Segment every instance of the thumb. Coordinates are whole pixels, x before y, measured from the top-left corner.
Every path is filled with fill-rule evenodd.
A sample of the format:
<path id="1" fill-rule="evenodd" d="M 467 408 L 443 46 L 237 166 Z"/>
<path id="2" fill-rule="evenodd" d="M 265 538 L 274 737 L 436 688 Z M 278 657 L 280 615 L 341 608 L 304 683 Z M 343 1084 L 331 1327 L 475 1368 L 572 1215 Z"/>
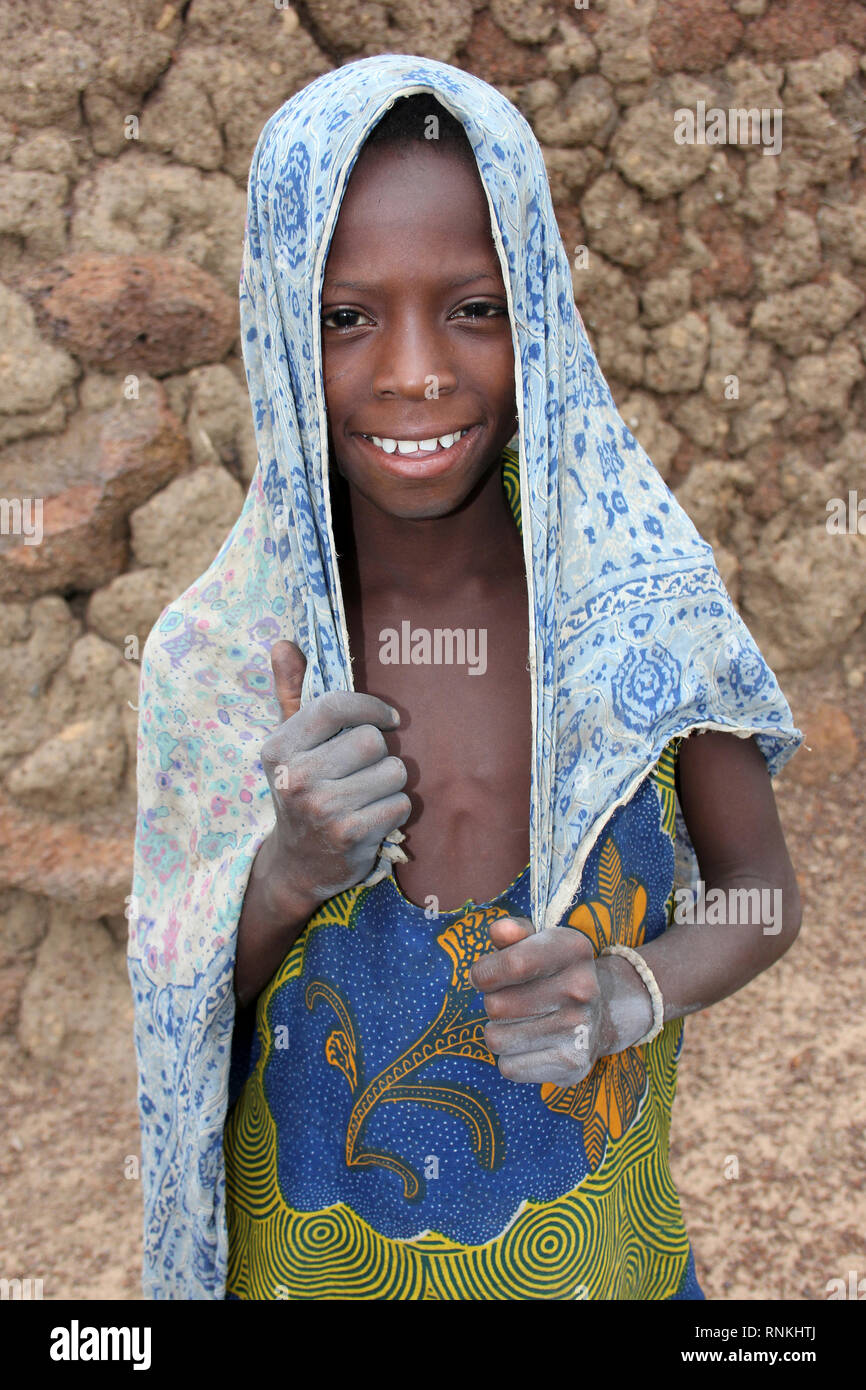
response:
<path id="1" fill-rule="evenodd" d="M 287 640 L 279 640 L 272 645 L 270 656 L 274 679 L 275 692 L 280 706 L 283 720 L 287 720 L 300 709 L 302 686 L 307 663 L 304 655 L 296 644 Z"/>
<path id="2" fill-rule="evenodd" d="M 531 920 L 524 917 L 508 917 L 504 916 L 494 920 L 488 927 L 490 939 L 494 947 L 498 950 L 502 950 L 535 933 Z"/>

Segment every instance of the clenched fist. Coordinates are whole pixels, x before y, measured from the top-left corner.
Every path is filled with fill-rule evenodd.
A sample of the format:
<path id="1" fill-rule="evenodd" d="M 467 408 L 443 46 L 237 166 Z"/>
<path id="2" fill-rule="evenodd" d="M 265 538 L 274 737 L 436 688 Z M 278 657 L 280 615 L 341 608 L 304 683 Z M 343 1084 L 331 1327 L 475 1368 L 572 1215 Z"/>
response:
<path id="1" fill-rule="evenodd" d="M 301 690 L 307 660 L 295 644 L 281 639 L 270 649 L 275 686 L 284 722 L 263 743 L 260 756 L 272 793 L 276 814 L 271 870 L 289 895 L 320 903 L 363 880 L 373 867 L 382 838 L 405 822 L 411 813 L 411 799 L 402 791 L 408 775 L 401 759 L 389 753 L 382 731 L 396 728 L 400 719 L 385 702 L 372 695 L 355 692 L 330 692 L 317 697 L 301 708 Z"/>

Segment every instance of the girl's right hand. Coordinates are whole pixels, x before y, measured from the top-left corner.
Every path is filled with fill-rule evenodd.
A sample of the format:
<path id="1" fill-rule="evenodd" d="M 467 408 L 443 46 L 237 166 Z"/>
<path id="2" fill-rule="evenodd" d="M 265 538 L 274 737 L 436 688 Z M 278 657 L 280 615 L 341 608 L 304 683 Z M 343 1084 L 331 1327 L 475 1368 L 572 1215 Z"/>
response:
<path id="1" fill-rule="evenodd" d="M 293 901 L 307 900 L 318 905 L 366 877 L 374 865 L 382 838 L 407 820 L 412 810 L 410 798 L 402 791 L 408 777 L 402 760 L 390 754 L 381 730 L 394 730 L 400 723 L 386 702 L 366 693 L 333 691 L 312 699 L 301 709 L 301 690 L 307 661 L 295 643 L 280 639 L 270 650 L 275 687 L 284 721 L 263 743 L 260 754 L 276 810 L 271 862 L 277 881 L 270 887 Z"/>

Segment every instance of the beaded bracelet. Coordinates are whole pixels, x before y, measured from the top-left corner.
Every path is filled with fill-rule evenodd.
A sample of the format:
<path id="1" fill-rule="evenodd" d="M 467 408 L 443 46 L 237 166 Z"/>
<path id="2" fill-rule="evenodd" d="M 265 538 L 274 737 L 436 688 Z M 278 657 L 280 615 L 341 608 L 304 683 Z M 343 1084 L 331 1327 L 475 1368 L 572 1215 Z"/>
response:
<path id="1" fill-rule="evenodd" d="M 650 1042 L 660 1033 L 664 1025 L 664 1005 L 662 995 L 654 975 L 646 961 L 638 952 L 629 947 L 618 945 L 604 947 L 599 955 L 619 955 L 628 959 L 640 977 L 649 994 L 652 1003 L 653 1017 L 650 1029 L 632 1045 L 640 1046 Z"/>

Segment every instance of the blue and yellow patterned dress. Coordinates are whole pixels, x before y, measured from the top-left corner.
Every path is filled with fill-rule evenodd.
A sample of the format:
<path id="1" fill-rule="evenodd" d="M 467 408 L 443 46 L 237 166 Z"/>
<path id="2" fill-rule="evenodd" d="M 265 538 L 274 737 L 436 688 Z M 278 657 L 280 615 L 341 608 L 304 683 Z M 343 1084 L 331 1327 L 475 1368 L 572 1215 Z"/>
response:
<path id="1" fill-rule="evenodd" d="M 335 895 L 315 914 L 258 1000 L 250 1036 L 237 1025 L 233 1061 L 235 1099 L 224 1135 L 229 1249 L 227 1297 L 240 1299 L 351 1300 L 700 1299 L 692 1255 L 668 1161 L 669 1130 L 684 1023 L 670 1022 L 653 1042 L 600 1060 L 583 1083 L 570 1088 L 505 1080 L 485 1044 L 483 1001 L 468 979 L 473 962 L 491 947 L 486 925 L 500 915 L 530 915 L 529 865 L 495 901 L 431 915 L 404 897 L 393 876 Z M 675 807 L 674 770 L 679 739 L 673 740 L 630 802 L 614 811 L 586 862 L 581 895 L 559 924 L 583 931 L 597 952 L 611 943 L 639 946 L 666 930 L 673 904 Z M 519 525 L 514 456 L 506 455 L 502 477 Z"/>

